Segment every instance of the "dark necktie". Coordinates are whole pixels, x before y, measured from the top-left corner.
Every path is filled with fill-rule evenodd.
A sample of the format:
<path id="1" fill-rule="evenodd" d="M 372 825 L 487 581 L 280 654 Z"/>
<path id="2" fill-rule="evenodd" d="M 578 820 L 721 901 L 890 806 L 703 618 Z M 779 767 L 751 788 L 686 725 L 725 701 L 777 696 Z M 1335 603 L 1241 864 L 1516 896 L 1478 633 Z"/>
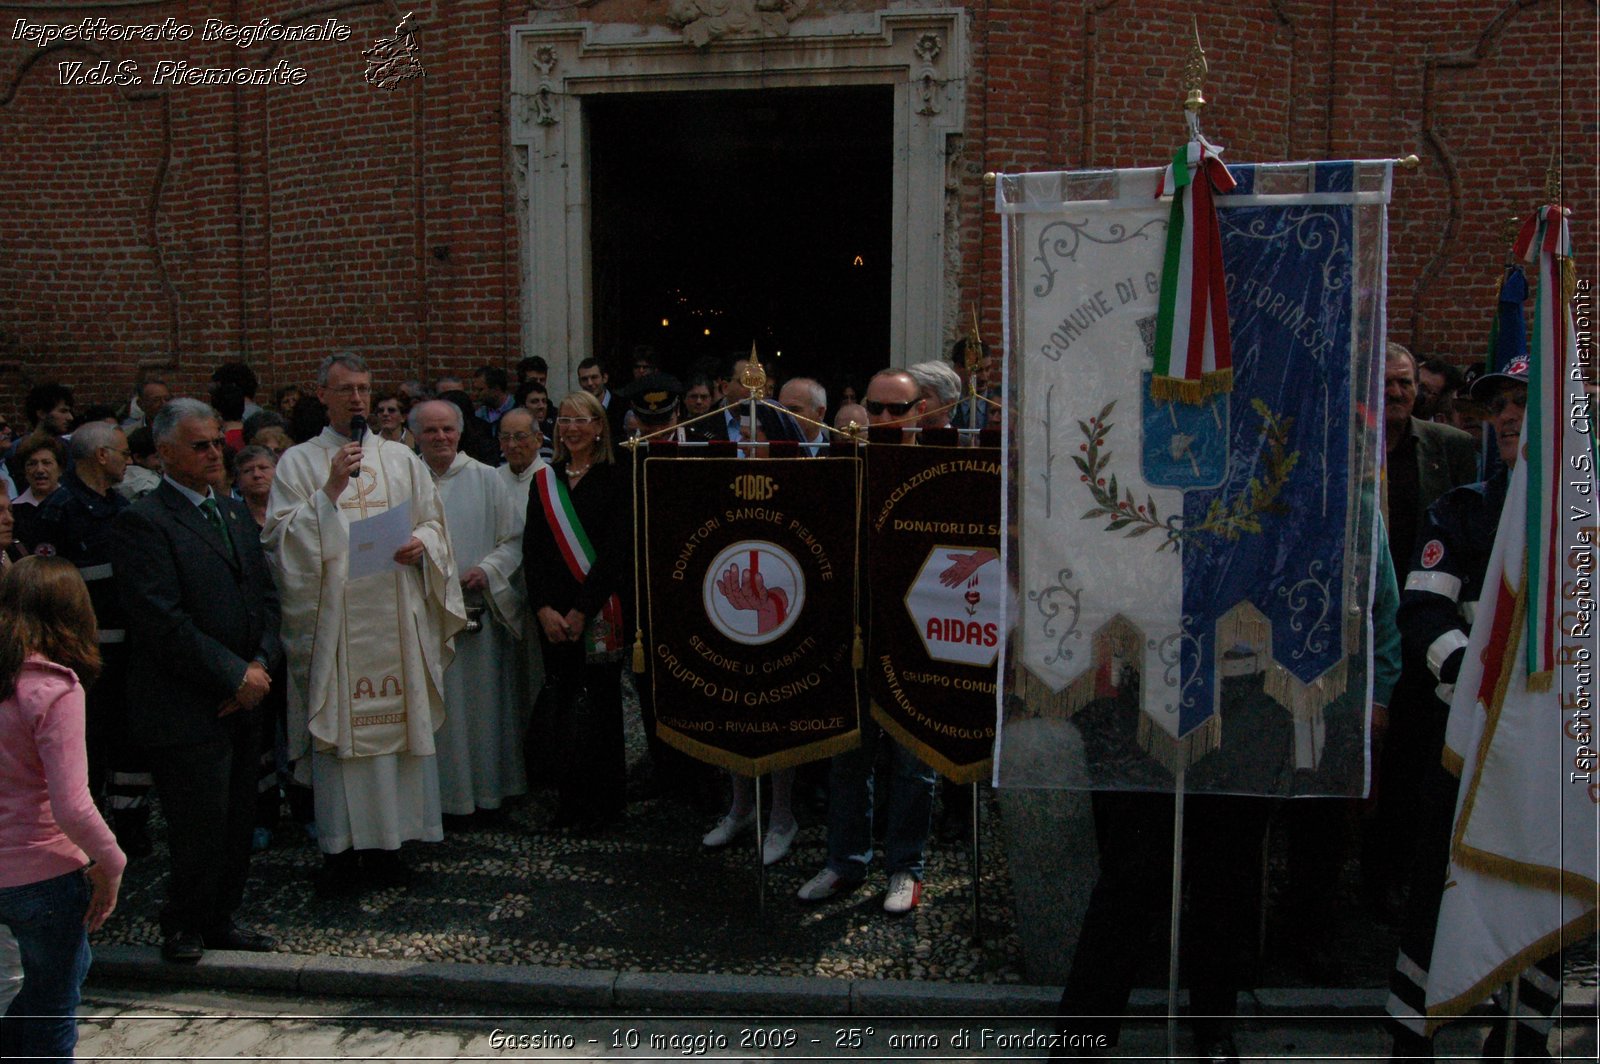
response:
<path id="1" fill-rule="evenodd" d="M 220 535 L 224 544 L 231 554 L 234 549 L 232 539 L 215 497 L 207 497 L 200 505 L 201 509 Z"/>

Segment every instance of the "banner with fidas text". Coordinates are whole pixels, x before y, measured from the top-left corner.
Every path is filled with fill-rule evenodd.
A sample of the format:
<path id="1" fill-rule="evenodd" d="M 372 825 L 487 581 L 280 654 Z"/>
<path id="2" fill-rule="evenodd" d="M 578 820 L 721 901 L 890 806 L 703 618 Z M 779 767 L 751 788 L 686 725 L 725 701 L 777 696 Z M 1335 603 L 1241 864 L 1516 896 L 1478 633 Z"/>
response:
<path id="1" fill-rule="evenodd" d="M 867 680 L 873 716 L 904 745 L 955 783 L 971 782 L 989 775 L 996 714 L 995 693 L 1004 575 L 1000 560 L 1000 454 L 997 448 L 873 445 L 867 449 L 867 556 L 871 574 Z"/>
<path id="2" fill-rule="evenodd" d="M 694 757 L 750 776 L 841 753 L 859 742 L 859 712 L 852 664 L 857 570 L 859 460 L 853 458 L 724 459 L 698 458 L 648 458 L 644 463 L 646 589 L 650 639 L 647 670 L 655 692 L 659 738 Z"/>

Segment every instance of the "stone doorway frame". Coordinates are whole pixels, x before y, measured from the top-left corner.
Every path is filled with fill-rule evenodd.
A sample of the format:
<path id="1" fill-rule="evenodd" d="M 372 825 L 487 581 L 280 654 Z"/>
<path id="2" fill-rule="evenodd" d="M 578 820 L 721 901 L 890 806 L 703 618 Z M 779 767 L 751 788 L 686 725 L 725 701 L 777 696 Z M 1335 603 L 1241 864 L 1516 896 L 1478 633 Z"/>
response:
<path id="1" fill-rule="evenodd" d="M 956 334 L 959 227 L 950 223 L 958 185 L 952 168 L 961 148 L 968 55 L 966 14 L 962 9 L 934 8 L 798 19 L 777 35 L 722 38 L 696 49 L 673 27 L 612 23 L 534 22 L 511 27 L 510 153 L 520 239 L 521 356 L 541 354 L 549 361 L 553 395 L 576 386 L 576 364 L 593 353 L 589 156 L 584 97 L 606 94 L 888 85 L 894 89 L 890 362 L 898 366 L 945 356 L 945 338 Z"/>

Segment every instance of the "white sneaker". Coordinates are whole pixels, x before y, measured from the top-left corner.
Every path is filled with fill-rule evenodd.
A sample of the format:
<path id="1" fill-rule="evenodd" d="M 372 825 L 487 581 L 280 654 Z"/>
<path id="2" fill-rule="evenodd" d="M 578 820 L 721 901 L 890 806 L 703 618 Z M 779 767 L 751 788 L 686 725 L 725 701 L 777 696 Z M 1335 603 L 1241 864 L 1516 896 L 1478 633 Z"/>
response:
<path id="1" fill-rule="evenodd" d="M 710 849 L 724 847 L 755 824 L 755 815 L 753 810 L 738 817 L 726 815 L 721 818 L 711 831 L 703 836 L 702 844 Z"/>
<path id="2" fill-rule="evenodd" d="M 763 841 L 763 864 L 771 865 L 781 860 L 787 855 L 798 832 L 798 822 L 791 821 L 786 828 L 778 828 L 770 827 Z"/>
<path id="3" fill-rule="evenodd" d="M 903 871 L 895 873 L 891 876 L 887 895 L 883 907 L 886 912 L 899 914 L 908 912 L 919 904 L 921 891 L 921 882 L 908 872 Z"/>
<path id="4" fill-rule="evenodd" d="M 857 887 L 858 883 L 845 880 L 830 868 L 826 867 L 800 888 L 796 895 L 803 901 L 821 901 Z"/>

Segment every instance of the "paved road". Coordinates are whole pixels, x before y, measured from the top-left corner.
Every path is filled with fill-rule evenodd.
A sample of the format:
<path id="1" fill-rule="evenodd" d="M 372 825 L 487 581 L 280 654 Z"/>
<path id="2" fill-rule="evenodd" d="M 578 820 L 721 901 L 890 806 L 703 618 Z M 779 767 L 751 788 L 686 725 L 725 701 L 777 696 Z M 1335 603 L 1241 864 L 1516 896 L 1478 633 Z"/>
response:
<path id="1" fill-rule="evenodd" d="M 1023 1018 L 769 1018 L 682 1016 L 470 1015 L 459 1006 L 392 1000 L 288 997 L 199 991 L 95 988 L 81 1009 L 79 1060 L 371 1060 L 682 1059 L 749 1060 L 769 1058 L 933 1061 L 1037 1059 L 1046 1054 L 1025 1041 L 1027 1034 L 1050 1032 L 1050 1022 Z M 1377 1024 L 1367 1019 L 1307 1019 L 1279 1017 L 1249 1021 L 1237 1038 L 1244 1054 L 1273 1061 L 1331 1061 L 1384 1055 L 1388 1045 Z M 1124 1059 L 1164 1059 L 1165 1031 L 1161 1021 L 1132 1022 L 1116 1055 Z M 1591 1022 L 1559 1033 L 1555 1049 L 1570 1059 L 1595 1060 L 1595 1029 Z M 1441 1035 L 1441 1060 L 1474 1059 L 1482 1028 L 1460 1027 Z M 1180 1052 L 1189 1046 L 1180 1034 Z"/>

